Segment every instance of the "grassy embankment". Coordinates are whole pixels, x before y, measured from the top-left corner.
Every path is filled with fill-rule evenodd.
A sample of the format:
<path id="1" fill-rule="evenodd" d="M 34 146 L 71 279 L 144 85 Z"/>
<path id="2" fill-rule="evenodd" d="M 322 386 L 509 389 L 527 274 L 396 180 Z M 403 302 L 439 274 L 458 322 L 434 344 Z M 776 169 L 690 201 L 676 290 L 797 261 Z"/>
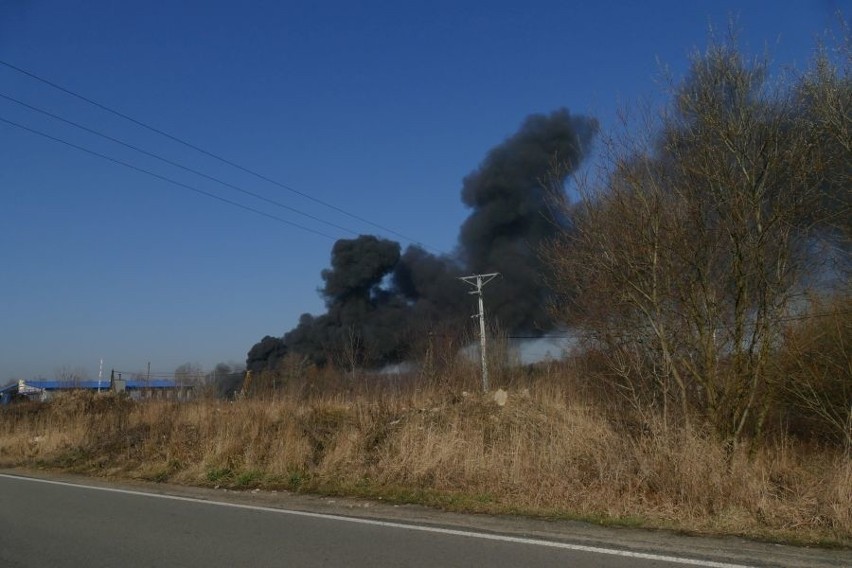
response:
<path id="1" fill-rule="evenodd" d="M 657 418 L 640 423 L 590 399 L 577 382 L 565 379 L 561 370 L 534 380 L 515 381 L 504 407 L 488 397 L 437 384 L 425 389 L 386 388 L 370 393 L 342 390 L 336 393 L 306 394 L 310 389 L 291 389 L 274 397 L 233 402 L 203 400 L 187 403 L 156 401 L 138 404 L 115 396 L 69 395 L 47 404 L 9 406 L 0 412 L 0 465 L 69 470 L 97 475 L 235 488 L 263 488 L 380 498 L 394 502 L 414 502 L 459 511 L 521 514 L 717 534 L 735 534 L 787 542 L 849 546 L 852 542 L 852 459 L 832 450 L 820 449 L 782 435 L 774 442 L 728 452 L 712 435 L 697 429 L 668 428 Z"/>

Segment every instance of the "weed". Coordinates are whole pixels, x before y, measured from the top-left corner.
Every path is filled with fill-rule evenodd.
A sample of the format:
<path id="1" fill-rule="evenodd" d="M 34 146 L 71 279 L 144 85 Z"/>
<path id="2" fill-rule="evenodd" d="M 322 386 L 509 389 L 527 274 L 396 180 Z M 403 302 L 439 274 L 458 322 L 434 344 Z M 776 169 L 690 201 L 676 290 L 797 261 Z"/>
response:
<path id="1" fill-rule="evenodd" d="M 232 469 L 228 468 L 212 468 L 207 470 L 205 475 L 206 481 L 212 483 L 216 483 L 226 481 L 231 479 L 233 475 Z"/>
<path id="2" fill-rule="evenodd" d="M 240 488 L 246 488 L 255 487 L 260 484 L 263 478 L 263 473 L 256 470 L 251 470 L 242 472 L 236 476 L 235 485 Z"/>
<path id="3" fill-rule="evenodd" d="M 291 471 L 287 479 L 287 483 L 288 489 L 295 491 L 299 490 L 305 481 L 305 477 L 303 472 L 297 471 Z"/>

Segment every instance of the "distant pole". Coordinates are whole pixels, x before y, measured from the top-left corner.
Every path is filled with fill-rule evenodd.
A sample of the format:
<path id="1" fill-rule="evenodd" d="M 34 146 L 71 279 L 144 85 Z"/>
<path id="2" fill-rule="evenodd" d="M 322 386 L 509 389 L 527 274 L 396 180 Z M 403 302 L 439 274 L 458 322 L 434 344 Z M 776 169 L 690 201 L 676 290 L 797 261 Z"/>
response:
<path id="1" fill-rule="evenodd" d="M 150 383 L 150 362 L 148 362 L 147 365 L 147 371 L 146 382 L 149 383 Z"/>
<path id="2" fill-rule="evenodd" d="M 468 293 L 478 296 L 478 304 L 479 312 L 472 318 L 479 318 L 482 383 L 483 391 L 488 393 L 489 387 L 489 381 L 487 364 L 485 312 L 482 291 L 483 286 L 499 275 L 499 273 L 488 273 L 469 276 L 458 278 L 476 289 Z"/>
<path id="3" fill-rule="evenodd" d="M 101 383 L 103 375 L 103 359 L 101 358 L 100 360 L 98 378 L 98 387 L 97 391 L 100 392 L 101 390 Z"/>

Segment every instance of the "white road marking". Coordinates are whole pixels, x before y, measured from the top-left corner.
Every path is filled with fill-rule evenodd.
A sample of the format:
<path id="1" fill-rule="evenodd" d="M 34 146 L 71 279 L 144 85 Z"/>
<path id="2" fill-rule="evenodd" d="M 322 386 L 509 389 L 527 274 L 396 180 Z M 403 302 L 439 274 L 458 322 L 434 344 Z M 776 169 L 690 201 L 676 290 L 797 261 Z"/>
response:
<path id="1" fill-rule="evenodd" d="M 710 568 L 755 568 L 744 565 L 630 551 L 544 540 L 419 525 L 376 520 L 338 515 L 208 500 L 196 498 L 115 488 L 94 486 L 8 474 L 0 474 L 3 478 L 121 494 L 170 500 L 295 516 L 332 520 L 351 523 L 479 539 L 593 553 Z"/>

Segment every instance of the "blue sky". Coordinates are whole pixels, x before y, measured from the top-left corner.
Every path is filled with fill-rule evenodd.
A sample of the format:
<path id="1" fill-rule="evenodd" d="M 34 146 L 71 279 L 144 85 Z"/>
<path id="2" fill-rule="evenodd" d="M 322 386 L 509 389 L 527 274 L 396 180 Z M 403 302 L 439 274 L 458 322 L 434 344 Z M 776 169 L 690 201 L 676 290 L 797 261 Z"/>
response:
<path id="1" fill-rule="evenodd" d="M 476 167 L 489 149 L 514 132 L 527 114 L 549 112 L 561 106 L 598 117 L 606 130 L 619 107 L 659 94 L 660 63 L 681 76 L 691 50 L 705 47 L 709 25 L 724 29 L 731 14 L 737 17 L 745 50 L 754 54 L 769 49 L 776 67 L 805 67 L 820 32 L 835 25 L 832 11 L 850 12 L 850 1 L 446 2 L 85 2 L 0 0 L 0 59 L 90 98 L 337 207 L 443 251 L 451 251 L 466 211 L 458 198 L 462 178 Z M 106 369 L 171 371 L 185 361 L 211 368 L 218 361 L 243 361 L 250 346 L 264 335 L 280 335 L 294 326 L 301 312 L 322 312 L 320 271 L 327 266 L 333 240 L 244 211 L 0 122 L 0 380 L 54 375 L 60 367 L 82 368 L 94 379 L 101 357 Z M 15 98 L 347 229 L 401 239 L 218 162 L 0 65 L 0 95 Z M 0 117 L 338 238 L 353 236 L 120 147 L 0 98 Z"/>

